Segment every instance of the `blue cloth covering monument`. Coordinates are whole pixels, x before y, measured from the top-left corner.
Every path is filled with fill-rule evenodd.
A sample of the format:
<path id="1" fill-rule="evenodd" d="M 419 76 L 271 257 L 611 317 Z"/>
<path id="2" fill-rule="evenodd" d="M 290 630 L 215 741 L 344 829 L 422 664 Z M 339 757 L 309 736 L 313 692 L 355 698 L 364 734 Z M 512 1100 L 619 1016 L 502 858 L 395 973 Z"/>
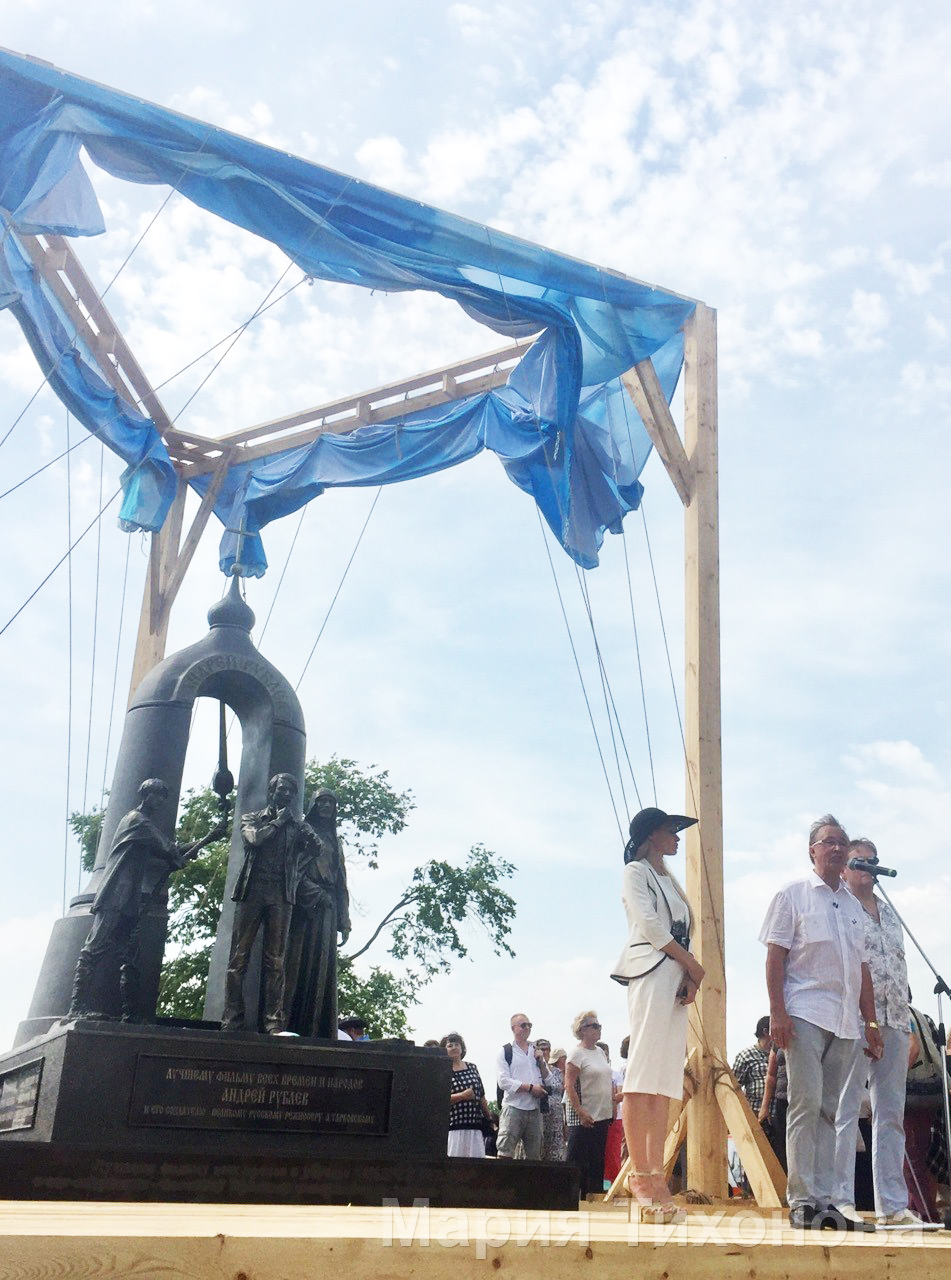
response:
<path id="1" fill-rule="evenodd" d="M 652 445 L 618 377 L 649 358 L 669 402 L 683 362 L 683 325 L 696 306 L 692 300 L 583 263 L 10 52 L 0 51 L 0 304 L 16 317 L 54 390 L 77 418 L 126 461 L 120 521 L 125 529 L 159 529 L 175 493 L 176 472 L 155 423 L 109 388 L 54 294 L 34 269 L 21 237 L 48 233 L 72 237 L 99 235 L 106 226 L 83 160 L 129 183 L 168 184 L 187 200 L 274 243 L 310 277 L 383 291 L 429 290 L 452 300 L 489 330 L 513 339 L 533 339 L 504 387 L 341 436 L 325 435 L 306 447 L 232 466 L 214 507 L 226 530 L 247 530 L 239 572 L 258 577 L 267 567 L 259 530 L 332 487 L 390 483 L 452 466 L 487 448 L 496 453 L 510 479 L 533 498 L 567 554 L 584 567 L 596 566 L 604 532 L 620 532 L 622 518 L 641 501 L 640 474 Z M 236 562 L 236 534 L 225 532 L 220 551 L 221 568 L 228 573 Z M 194 478 L 200 492 L 210 481 L 206 476 Z"/>

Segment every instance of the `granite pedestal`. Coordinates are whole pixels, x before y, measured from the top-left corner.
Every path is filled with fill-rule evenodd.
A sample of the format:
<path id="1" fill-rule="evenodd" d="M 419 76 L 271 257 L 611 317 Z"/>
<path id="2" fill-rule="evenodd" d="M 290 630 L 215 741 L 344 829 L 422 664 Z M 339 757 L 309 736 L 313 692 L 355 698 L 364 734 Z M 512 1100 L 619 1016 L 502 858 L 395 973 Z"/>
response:
<path id="1" fill-rule="evenodd" d="M 0 1057 L 0 1198 L 21 1198 L 379 1204 L 393 1199 L 410 1204 L 420 1197 L 437 1206 L 575 1209 L 578 1202 L 577 1172 L 572 1167 L 514 1162 L 448 1160 L 446 1154 L 450 1063 L 444 1054 L 403 1041 L 341 1042 L 181 1028 L 83 1021 L 61 1023 L 45 1034 Z"/>

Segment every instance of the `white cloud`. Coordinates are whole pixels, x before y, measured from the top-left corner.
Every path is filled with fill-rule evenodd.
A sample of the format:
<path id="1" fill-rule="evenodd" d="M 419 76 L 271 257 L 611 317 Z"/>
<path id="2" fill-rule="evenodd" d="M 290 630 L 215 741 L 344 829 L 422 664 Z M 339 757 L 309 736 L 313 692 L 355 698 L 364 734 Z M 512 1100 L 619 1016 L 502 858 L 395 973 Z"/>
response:
<path id="1" fill-rule="evenodd" d="M 902 293 L 914 297 L 919 297 L 932 291 L 936 281 L 945 271 L 945 265 L 942 258 L 937 258 L 928 263 L 916 263 L 901 259 L 894 252 L 890 246 L 886 246 L 880 251 L 879 259 L 886 272 L 895 280 Z"/>
<path id="2" fill-rule="evenodd" d="M 951 161 L 937 161 L 924 168 L 912 172 L 910 180 L 913 185 L 924 187 L 932 187 L 942 189 L 951 187 Z"/>
<path id="3" fill-rule="evenodd" d="M 883 334 L 889 323 L 889 311 L 882 294 L 856 289 L 853 293 L 850 307 L 845 326 L 845 331 L 852 348 L 858 351 L 870 351 L 880 348 L 883 344 Z"/>
<path id="4" fill-rule="evenodd" d="M 947 345 L 949 334 L 948 326 L 942 321 L 930 313 L 925 316 L 923 326 L 926 337 L 930 346 L 934 347 Z"/>
<path id="5" fill-rule="evenodd" d="M 382 135 L 377 137 L 367 139 L 356 152 L 357 159 L 371 181 L 385 188 L 405 192 L 411 188 L 412 180 L 407 165 L 407 155 L 405 147 L 396 138 Z"/>

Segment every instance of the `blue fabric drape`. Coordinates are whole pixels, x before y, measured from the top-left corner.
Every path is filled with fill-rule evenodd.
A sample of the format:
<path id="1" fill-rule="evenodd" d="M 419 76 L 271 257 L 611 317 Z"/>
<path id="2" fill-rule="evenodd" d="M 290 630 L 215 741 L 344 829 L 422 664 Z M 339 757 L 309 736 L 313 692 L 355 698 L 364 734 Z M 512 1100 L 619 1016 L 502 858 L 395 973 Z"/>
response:
<path id="1" fill-rule="evenodd" d="M 682 328 L 695 303 L 583 263 L 12 54 L 0 53 L 0 209 L 5 223 L 0 300 L 18 319 L 57 392 L 81 421 L 128 461 L 122 519 L 129 525 L 153 529 L 162 522 L 174 492 L 175 472 L 152 422 L 124 406 L 99 377 L 49 291 L 36 279 L 15 233 L 100 234 L 104 223 L 80 153 L 120 180 L 173 185 L 186 199 L 274 243 L 312 277 L 382 290 L 428 289 L 453 300 L 488 329 L 513 337 L 539 334 L 502 389 L 455 404 L 409 414 L 398 422 L 319 439 L 309 447 L 233 466 L 214 508 L 226 527 L 254 533 L 331 486 L 389 483 L 454 465 L 486 447 L 496 453 L 511 480 L 533 497 L 565 550 L 582 566 L 595 565 L 605 530 L 619 531 L 622 518 L 640 499 L 638 476 L 650 449 L 648 438 L 617 378 L 634 364 L 651 357 L 669 399 L 682 367 Z M 242 547 L 241 572 L 262 573 L 267 562 L 257 535 Z M 221 567 L 233 565 L 234 535 L 225 532 Z"/>

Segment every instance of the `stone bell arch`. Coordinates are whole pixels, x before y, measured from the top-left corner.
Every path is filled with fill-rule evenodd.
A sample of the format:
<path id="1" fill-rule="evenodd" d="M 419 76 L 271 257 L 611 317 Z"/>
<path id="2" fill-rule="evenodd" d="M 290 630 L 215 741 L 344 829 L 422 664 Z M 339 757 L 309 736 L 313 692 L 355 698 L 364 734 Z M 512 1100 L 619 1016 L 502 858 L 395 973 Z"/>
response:
<path id="1" fill-rule="evenodd" d="M 160 777 L 168 787 L 168 798 L 154 820 L 163 834 L 173 837 L 194 705 L 199 696 L 220 700 L 233 710 L 241 725 L 242 747 L 234 815 L 265 807 L 269 777 L 279 772 L 289 773 L 299 782 L 295 816 L 301 817 L 306 742 L 303 715 L 297 695 L 285 677 L 254 648 L 250 633 L 256 617 L 241 597 L 236 577 L 227 594 L 208 611 L 209 632 L 204 638 L 161 661 L 140 683 L 129 706 L 93 871 L 85 889 L 72 900 L 67 913 L 54 926 L 26 1020 L 19 1025 L 15 1045 L 44 1033 L 68 1011 L 76 962 L 92 922 L 90 909 L 120 819 L 138 803 L 138 788 L 145 778 Z M 166 868 L 156 861 L 147 869 L 143 891 L 152 896 L 148 913 L 142 924 L 140 945 L 143 1004 L 154 1009 L 167 932 L 167 883 L 163 884 Z M 224 901 L 212 955 L 205 1005 L 205 1019 L 220 1020 L 234 908 L 230 895 L 244 855 L 238 821 L 233 823 Z M 109 973 L 96 993 L 96 1007 L 116 1016 L 120 1012 L 118 974 Z M 258 1006 L 259 968 L 252 963 L 247 980 L 246 1007 Z"/>

